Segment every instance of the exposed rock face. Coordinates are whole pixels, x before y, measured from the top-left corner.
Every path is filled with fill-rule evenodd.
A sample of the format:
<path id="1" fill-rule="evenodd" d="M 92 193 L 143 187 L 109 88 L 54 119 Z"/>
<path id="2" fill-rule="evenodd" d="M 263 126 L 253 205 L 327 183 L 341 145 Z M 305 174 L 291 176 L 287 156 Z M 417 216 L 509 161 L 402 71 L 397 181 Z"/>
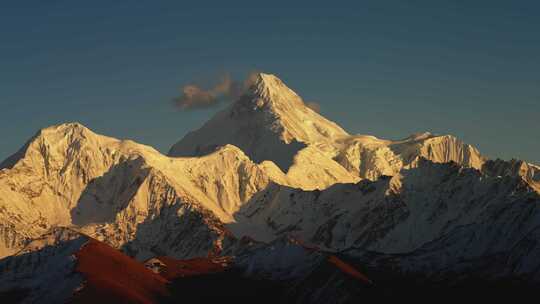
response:
<path id="1" fill-rule="evenodd" d="M 532 187 L 536 189 L 540 193 L 540 167 L 535 165 L 524 162 L 524 161 L 512 159 L 513 160 L 507 161 L 498 159 L 496 160 L 490 160 L 485 163 L 482 168 L 482 171 L 491 176 L 497 177 L 510 176 L 520 177 Z"/>

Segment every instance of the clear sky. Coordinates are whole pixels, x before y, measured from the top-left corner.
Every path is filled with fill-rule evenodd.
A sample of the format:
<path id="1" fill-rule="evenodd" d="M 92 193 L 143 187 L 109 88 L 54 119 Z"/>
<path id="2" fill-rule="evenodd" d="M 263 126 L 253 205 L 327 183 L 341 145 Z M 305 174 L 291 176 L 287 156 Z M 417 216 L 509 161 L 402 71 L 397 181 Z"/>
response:
<path id="1" fill-rule="evenodd" d="M 219 1 L 211 2 L 199 1 L 189 5 L 183 1 L 50 1 L 0 1 L 0 160 L 14 152 L 40 128 L 67 121 L 78 121 L 99 133 L 149 144 L 164 152 L 187 132 L 201 125 L 219 108 L 182 112 L 174 108 L 170 102 L 181 86 L 193 80 L 210 79 L 226 72 L 238 78 L 253 70 L 276 74 L 306 100 L 316 101 L 321 104 L 322 114 L 335 121 L 351 133 L 371 134 L 382 138 L 397 139 L 422 131 L 454 135 L 476 146 L 489 157 L 518 158 L 540 164 L 540 1 L 359 1 L 354 7 L 328 0 L 326 6 L 308 5 L 286 6 L 277 1 Z"/>

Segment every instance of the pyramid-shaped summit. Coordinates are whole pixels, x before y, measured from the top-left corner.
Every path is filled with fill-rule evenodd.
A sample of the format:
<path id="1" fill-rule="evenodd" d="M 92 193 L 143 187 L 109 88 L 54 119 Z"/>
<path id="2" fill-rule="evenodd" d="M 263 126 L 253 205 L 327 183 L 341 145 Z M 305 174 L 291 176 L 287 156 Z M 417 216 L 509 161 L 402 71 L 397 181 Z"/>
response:
<path id="1" fill-rule="evenodd" d="M 241 149 L 252 159 L 257 162 L 268 160 L 274 161 L 283 171 L 287 171 L 296 153 L 308 144 L 319 142 L 332 142 L 337 139 L 348 136 L 347 132 L 333 122 L 326 119 L 305 105 L 301 97 L 288 87 L 275 75 L 260 73 L 240 98 L 228 107 L 214 116 L 199 129 L 189 133 L 172 147 L 169 156 L 201 156 L 212 152 L 218 147 L 227 144 L 235 145 Z"/>

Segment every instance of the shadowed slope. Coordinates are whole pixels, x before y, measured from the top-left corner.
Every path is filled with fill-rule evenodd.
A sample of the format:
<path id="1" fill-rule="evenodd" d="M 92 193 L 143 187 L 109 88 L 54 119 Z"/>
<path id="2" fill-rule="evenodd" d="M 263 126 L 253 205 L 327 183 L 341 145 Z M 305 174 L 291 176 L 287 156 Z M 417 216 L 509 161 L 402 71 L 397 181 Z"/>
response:
<path id="1" fill-rule="evenodd" d="M 68 228 L 55 228 L 46 234 L 32 241 L 21 251 L 13 256 L 0 260 L 0 294 L 15 299 L 17 298 L 25 303 L 157 303 L 169 295 L 167 288 L 168 280 L 150 271 L 140 263 L 109 246 Z"/>
<path id="2" fill-rule="evenodd" d="M 72 300 L 72 303 L 158 303 L 166 298 L 169 294 L 166 284 L 169 282 L 166 279 L 154 273 L 138 262 L 105 244 L 94 240 L 89 240 L 81 249 L 74 254 L 77 261 L 77 265 L 75 270 L 83 276 L 85 280 L 85 284 L 82 290 L 77 293 Z"/>

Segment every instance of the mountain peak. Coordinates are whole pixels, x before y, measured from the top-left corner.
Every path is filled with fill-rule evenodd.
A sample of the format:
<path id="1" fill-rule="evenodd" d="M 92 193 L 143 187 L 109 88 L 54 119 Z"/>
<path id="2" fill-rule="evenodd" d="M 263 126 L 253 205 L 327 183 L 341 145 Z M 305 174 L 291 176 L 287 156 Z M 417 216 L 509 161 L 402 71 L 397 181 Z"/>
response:
<path id="1" fill-rule="evenodd" d="M 73 150 L 79 150 L 84 147 L 97 147 L 99 143 L 117 141 L 116 139 L 101 135 L 95 133 L 80 123 L 76 122 L 70 122 L 51 126 L 40 130 L 31 138 L 25 144 L 21 149 L 9 157 L 0 164 L 0 169 L 11 168 L 22 159 L 29 156 L 30 161 L 44 158 L 48 159 L 54 154 L 59 155 L 63 155 Z"/>
<path id="2" fill-rule="evenodd" d="M 248 82 L 248 88 L 244 94 L 235 104 L 236 109 L 233 111 L 243 111 L 243 108 L 256 109 L 265 109 L 274 113 L 275 114 L 286 114 L 285 112 L 295 109 L 305 109 L 306 107 L 301 98 L 282 81 L 276 76 L 272 74 L 259 73 L 249 79 Z"/>
<path id="3" fill-rule="evenodd" d="M 289 96 L 293 95 L 297 96 L 297 94 L 289 88 L 276 76 L 272 74 L 258 73 L 250 89 L 253 92 L 262 97 L 269 97 L 273 95 L 277 95 L 284 94 Z"/>
<path id="4" fill-rule="evenodd" d="M 237 146 L 256 162 L 267 160 L 274 161 L 285 173 L 291 164 L 296 153 L 310 143 L 327 142 L 348 135 L 342 128 L 311 110 L 304 103 L 301 97 L 288 87 L 275 75 L 259 73 L 253 79 L 245 94 L 226 109 L 217 114 L 199 129 L 189 133 L 171 148 L 169 156 L 200 156 L 213 152 L 217 147 L 229 144 Z"/>
<path id="5" fill-rule="evenodd" d="M 253 83 L 255 87 L 262 88 L 262 87 L 269 88 L 277 86 L 284 86 L 283 82 L 276 76 L 273 74 L 261 73 L 257 73 L 255 79 Z"/>
<path id="6" fill-rule="evenodd" d="M 85 137 L 89 136 L 96 135 L 93 131 L 86 127 L 82 124 L 78 122 L 67 122 L 69 123 L 64 123 L 52 126 L 42 129 L 38 133 L 38 137 L 46 137 L 50 140 L 62 138 L 69 135 L 73 138 L 74 137 Z"/>

